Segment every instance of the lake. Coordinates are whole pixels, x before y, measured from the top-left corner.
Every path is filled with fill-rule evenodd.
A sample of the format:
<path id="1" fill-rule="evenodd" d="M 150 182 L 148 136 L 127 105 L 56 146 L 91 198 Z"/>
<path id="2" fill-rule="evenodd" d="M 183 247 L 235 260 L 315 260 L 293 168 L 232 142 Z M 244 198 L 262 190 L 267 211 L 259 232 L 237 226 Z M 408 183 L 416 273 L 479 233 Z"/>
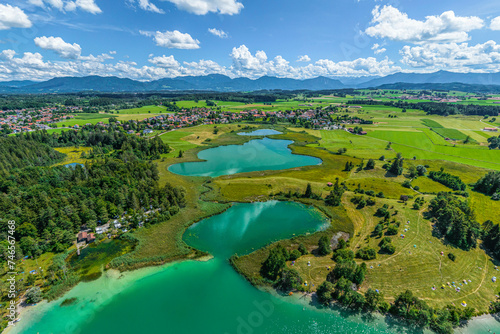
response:
<path id="1" fill-rule="evenodd" d="M 238 133 L 238 135 L 247 136 L 258 136 L 277 135 L 282 133 L 280 132 L 275 130 L 269 129 L 259 129 L 251 132 L 242 132 Z"/>
<path id="2" fill-rule="evenodd" d="M 84 164 L 78 163 L 72 163 L 64 165 L 65 167 L 70 168 L 76 168 L 77 165 L 78 167 L 78 165 L 82 167 L 84 167 Z"/>
<path id="3" fill-rule="evenodd" d="M 322 163 L 321 159 L 309 156 L 292 154 L 292 151 L 287 147 L 294 142 L 287 140 L 278 140 L 266 138 L 260 139 L 252 140 L 242 145 L 235 145 L 221 146 L 204 150 L 198 153 L 198 158 L 206 161 L 196 162 L 186 162 L 172 165 L 167 169 L 173 173 L 188 176 L 207 176 L 214 177 L 239 173 L 269 170 L 280 170 L 305 166 L 318 165 Z"/>
<path id="4" fill-rule="evenodd" d="M 81 283 L 61 299 L 51 303 L 37 306 L 22 316 L 22 321 L 9 333 L 63 333 L 67 334 L 86 333 L 98 334 L 111 333 L 194 333 L 246 334 L 255 333 L 373 333 L 402 332 L 400 327 L 389 328 L 384 320 L 376 317 L 367 324 L 359 316 L 337 310 L 317 308 L 304 299 L 297 297 L 282 297 L 256 289 L 234 271 L 226 259 L 235 253 L 244 254 L 258 248 L 271 241 L 320 230 L 328 226 L 327 217 L 314 209 L 297 203 L 269 201 L 271 202 L 236 204 L 223 213 L 204 220 L 190 227 L 184 235 L 184 240 L 192 246 L 213 253 L 214 259 L 204 262 L 188 261 L 157 268 L 149 268 L 121 275 L 110 272 L 94 282 Z M 77 298 L 76 302 L 68 306 L 59 306 L 66 298 Z"/>

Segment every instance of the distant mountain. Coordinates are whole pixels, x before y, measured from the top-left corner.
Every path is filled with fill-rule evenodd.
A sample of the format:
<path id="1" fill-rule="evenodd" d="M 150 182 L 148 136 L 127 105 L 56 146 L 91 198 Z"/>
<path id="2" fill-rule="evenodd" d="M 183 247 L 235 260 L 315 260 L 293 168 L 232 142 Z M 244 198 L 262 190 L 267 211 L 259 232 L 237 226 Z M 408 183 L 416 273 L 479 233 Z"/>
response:
<path id="1" fill-rule="evenodd" d="M 47 81 L 34 84 L 18 88 L 20 91 L 30 93 L 64 93 L 71 92 L 92 91 L 109 92 L 130 91 L 130 92 L 146 90 L 146 83 L 141 82 L 129 79 L 125 79 L 114 77 L 86 76 L 88 77 L 64 77 L 51 79 Z"/>
<path id="2" fill-rule="evenodd" d="M 112 92 L 129 92 L 195 90 L 205 90 L 226 92 L 239 91 L 274 90 L 274 89 L 287 90 L 309 90 L 332 89 L 344 88 L 344 86 L 340 81 L 323 77 L 304 80 L 271 77 L 265 76 L 255 80 L 244 78 L 240 78 L 232 79 L 226 76 L 214 74 L 206 76 L 194 76 L 171 78 L 167 78 L 149 82 L 142 82 L 129 79 L 125 79 L 114 77 L 86 76 L 88 77 L 66 77 L 56 78 L 43 82 L 35 83 L 31 82 L 23 86 L 6 85 L 9 83 L 0 83 L 0 92 L 9 93 L 67 93 L 87 91 Z"/>
<path id="3" fill-rule="evenodd" d="M 458 83 L 478 85 L 500 85 L 500 72 L 496 73 L 457 73 L 445 71 L 437 71 L 439 72 L 427 73 L 397 73 L 380 78 L 374 79 L 358 84 L 356 88 L 378 87 L 382 85 L 392 84 L 404 82 L 404 83 L 421 84 L 450 83 Z"/>
<path id="4" fill-rule="evenodd" d="M 438 90 L 447 91 L 451 90 L 458 91 L 480 93 L 500 93 L 500 85 L 491 85 L 469 84 L 460 83 L 456 82 L 452 83 L 407 83 L 397 82 L 399 83 L 381 85 L 376 88 L 380 89 L 393 90 L 399 89 L 414 90 Z"/>
<path id="5" fill-rule="evenodd" d="M 90 91 L 101 92 L 128 92 L 183 91 L 214 91 L 225 92 L 271 90 L 330 90 L 348 88 L 392 87 L 392 89 L 407 87 L 418 85 L 419 89 L 433 89 L 429 87 L 452 87 L 444 84 L 454 84 L 475 91 L 487 92 L 490 88 L 497 91 L 496 85 L 500 85 L 500 73 L 485 74 L 479 73 L 456 73 L 444 71 L 440 71 L 432 73 L 397 73 L 383 77 L 332 78 L 320 77 L 303 80 L 265 76 L 257 79 L 239 78 L 232 79 L 223 75 L 215 74 L 204 76 L 191 76 L 172 78 L 168 78 L 147 82 L 143 82 L 125 78 L 92 76 L 82 77 L 65 77 L 55 78 L 44 82 L 18 81 L 0 82 L 0 93 L 70 93 Z"/>
<path id="6" fill-rule="evenodd" d="M 33 81 L 25 80 L 23 81 L 12 81 L 0 82 L 0 87 L 12 87 L 10 88 L 22 87 L 34 84 L 35 83 L 37 82 Z"/>

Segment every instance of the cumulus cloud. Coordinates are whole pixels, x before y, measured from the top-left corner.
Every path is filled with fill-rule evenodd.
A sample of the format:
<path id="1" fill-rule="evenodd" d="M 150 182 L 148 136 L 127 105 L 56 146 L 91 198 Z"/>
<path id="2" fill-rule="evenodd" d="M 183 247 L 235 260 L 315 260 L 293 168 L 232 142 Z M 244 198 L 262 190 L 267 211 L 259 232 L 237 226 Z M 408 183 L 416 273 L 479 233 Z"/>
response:
<path id="1" fill-rule="evenodd" d="M 5 4 L 0 4 L 0 30 L 6 30 L 12 28 L 30 28 L 33 24 L 23 10 L 18 7 L 12 6 L 8 4 L 4 5 Z"/>
<path id="2" fill-rule="evenodd" d="M 63 12 L 68 11 L 70 12 L 79 9 L 88 13 L 97 14 L 102 13 L 102 11 L 97 5 L 94 0 L 77 0 L 73 1 L 69 0 L 29 0 L 30 3 L 37 6 L 44 7 L 54 8 L 59 10 Z"/>
<path id="3" fill-rule="evenodd" d="M 177 68 L 181 65 L 180 64 L 177 60 L 176 61 L 173 55 L 167 57 L 167 56 L 164 55 L 160 57 L 155 57 L 151 58 L 151 56 L 148 60 L 149 62 L 159 67 L 164 68 Z"/>
<path id="4" fill-rule="evenodd" d="M 46 50 L 51 50 L 58 54 L 60 57 L 64 58 L 73 59 L 77 59 L 81 54 L 82 49 L 79 44 L 73 43 L 74 44 L 66 43 L 61 37 L 57 37 L 49 36 L 51 37 L 41 36 L 43 37 L 38 37 L 34 39 L 35 44 L 39 47 Z"/>
<path id="5" fill-rule="evenodd" d="M 196 49 L 200 48 L 200 42 L 196 39 L 192 38 L 188 33 L 182 33 L 177 30 L 172 31 L 168 31 L 162 32 L 158 31 L 154 32 L 140 31 L 141 34 L 147 36 L 152 37 L 158 46 L 170 48 L 181 49 Z"/>
<path id="6" fill-rule="evenodd" d="M 228 36 L 228 34 L 222 30 L 219 30 L 215 28 L 209 28 L 208 31 L 213 35 L 222 38 L 227 38 Z"/>
<path id="7" fill-rule="evenodd" d="M 311 58 L 307 55 L 301 55 L 303 56 L 299 56 L 297 62 L 310 62 L 311 60 Z"/>
<path id="8" fill-rule="evenodd" d="M 495 72 L 500 70 L 500 45 L 491 40 L 482 44 L 470 45 L 467 43 L 427 44 L 419 46 L 404 46 L 400 53 L 402 56 L 402 63 L 414 68 L 425 68 L 429 70 L 446 69 L 461 72 Z"/>
<path id="9" fill-rule="evenodd" d="M 370 26 L 365 31 L 370 37 L 387 38 L 392 40 L 416 43 L 431 42 L 463 42 L 469 39 L 468 31 L 482 28 L 484 24 L 483 20 L 476 16 L 464 17 L 456 16 L 453 11 L 447 11 L 438 16 L 427 16 L 424 21 L 417 20 L 409 18 L 407 14 L 401 12 L 396 8 L 387 4 L 384 7 L 376 6 L 372 12 L 373 18 Z"/>
<path id="10" fill-rule="evenodd" d="M 381 54 L 385 52 L 386 50 L 386 48 L 382 48 L 380 44 L 376 43 L 372 46 L 372 48 L 370 49 L 374 50 L 374 54 Z"/>
<path id="11" fill-rule="evenodd" d="M 500 16 L 499 16 L 497 17 L 496 17 L 491 20 L 490 27 L 491 30 L 500 30 Z"/>
<path id="12" fill-rule="evenodd" d="M 231 15 L 238 14 L 244 8 L 243 4 L 235 0 L 163 0 L 168 1 L 176 5 L 180 10 L 184 10 L 197 15 L 205 15 L 209 13 L 215 13 Z"/>
<path id="13" fill-rule="evenodd" d="M 401 71 L 401 67 L 395 66 L 393 62 L 386 57 L 383 61 L 377 61 L 374 57 L 365 58 L 361 58 L 351 61 L 345 61 L 337 62 L 327 59 L 321 59 L 312 64 L 300 67 L 292 67 L 289 62 L 280 56 L 277 56 L 270 61 L 264 51 L 257 51 L 254 56 L 244 44 L 238 48 L 234 48 L 230 55 L 232 59 L 232 65 L 229 69 L 233 76 L 242 76 L 252 78 L 256 78 L 265 75 L 301 79 L 305 79 L 320 76 L 334 77 L 339 76 L 356 76 L 385 75 Z"/>
<path id="14" fill-rule="evenodd" d="M 278 55 L 270 60 L 264 51 L 251 52 L 245 45 L 233 49 L 230 55 L 233 63 L 229 66 L 223 66 L 212 60 L 202 59 L 198 61 L 180 63 L 172 56 L 157 56 L 151 55 L 147 58 L 151 66 L 139 66 L 134 62 L 128 61 L 108 62 L 113 58 L 110 53 L 97 56 L 90 55 L 62 61 L 44 61 L 42 54 L 26 52 L 22 56 L 11 50 L 0 51 L 0 80 L 46 80 L 54 77 L 71 76 L 84 76 L 88 75 L 115 76 L 140 80 L 154 80 L 162 78 L 195 75 L 221 74 L 233 77 L 247 77 L 253 79 L 265 75 L 287 78 L 304 79 L 320 76 L 326 76 L 330 77 L 343 76 L 384 75 L 400 71 L 401 67 L 395 66 L 388 58 L 378 62 L 375 58 L 362 58 L 352 61 L 336 62 L 332 60 L 324 59 L 305 66 L 291 66 L 289 61 Z"/>

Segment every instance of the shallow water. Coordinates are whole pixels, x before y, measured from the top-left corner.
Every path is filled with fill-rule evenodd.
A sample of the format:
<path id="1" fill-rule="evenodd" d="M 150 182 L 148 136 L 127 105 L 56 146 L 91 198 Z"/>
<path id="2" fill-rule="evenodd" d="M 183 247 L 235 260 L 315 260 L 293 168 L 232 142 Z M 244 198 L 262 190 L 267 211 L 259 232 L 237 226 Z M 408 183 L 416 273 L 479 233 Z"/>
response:
<path id="1" fill-rule="evenodd" d="M 280 132 L 275 130 L 269 129 L 258 129 L 260 130 L 255 130 L 251 132 L 242 132 L 238 133 L 238 135 L 247 136 L 258 136 L 277 135 L 282 133 Z"/>
<path id="2" fill-rule="evenodd" d="M 64 167 L 71 168 L 76 168 L 76 166 L 79 166 L 77 165 L 84 167 L 84 164 L 78 163 L 70 163 L 63 166 L 66 166 Z"/>
<path id="3" fill-rule="evenodd" d="M 246 172 L 269 170 L 279 170 L 304 166 L 317 165 L 321 163 L 321 159 L 309 156 L 292 154 L 292 151 L 287 147 L 294 142 L 287 140 L 279 140 L 264 138 L 262 139 L 252 140 L 242 145 L 236 145 L 222 146 L 205 150 L 198 153 L 198 158 L 206 161 L 198 162 L 189 162 L 176 164 L 169 166 L 169 171 L 178 174 L 188 176 L 206 176 L 215 177 L 223 175 L 229 175 Z"/>
<path id="4" fill-rule="evenodd" d="M 206 262 L 187 261 L 156 268 L 149 268 L 122 274 L 110 271 L 94 282 L 81 283 L 60 300 L 32 308 L 22 316 L 21 322 L 10 333 L 104 334 L 113 333 L 131 334 L 142 333 L 190 333 L 250 334 L 355 333 L 412 333 L 408 330 L 390 322 L 385 318 L 316 307 L 308 300 L 298 296 L 284 297 L 261 291 L 255 288 L 233 270 L 226 259 L 234 253 L 245 254 L 276 239 L 288 238 L 296 234 L 312 232 L 325 228 L 328 223 L 325 216 L 313 209 L 297 203 L 271 201 L 263 203 L 236 204 L 224 213 L 204 220 L 190 227 L 184 235 L 184 240 L 192 246 L 212 253 L 214 258 Z M 77 297 L 77 302 L 68 306 L 59 306 L 64 299 Z M 478 331 L 473 330 L 466 333 L 481 333 L 485 326 L 477 326 Z"/>
<path id="5" fill-rule="evenodd" d="M 235 253 L 243 254 L 274 240 L 293 236 L 293 234 L 313 232 L 326 227 L 328 223 L 325 216 L 315 210 L 296 203 L 270 201 L 265 203 L 236 204 L 224 213 L 204 220 L 188 229 L 184 238 L 189 244 L 211 252 L 216 258 L 206 262 L 187 261 L 162 268 L 149 269 L 143 277 L 139 272 L 127 273 L 120 279 L 112 278 L 107 275 L 93 282 L 81 283 L 60 300 L 32 309 L 11 333 L 125 333 L 311 333 L 381 333 L 386 331 L 384 323 L 380 321 L 376 325 L 364 323 L 356 317 L 345 319 L 336 312 L 318 310 L 303 300 L 294 300 L 290 304 L 283 298 L 256 289 L 234 271 L 227 261 L 228 257 Z M 68 306 L 59 306 L 65 298 L 78 298 L 77 302 Z"/>

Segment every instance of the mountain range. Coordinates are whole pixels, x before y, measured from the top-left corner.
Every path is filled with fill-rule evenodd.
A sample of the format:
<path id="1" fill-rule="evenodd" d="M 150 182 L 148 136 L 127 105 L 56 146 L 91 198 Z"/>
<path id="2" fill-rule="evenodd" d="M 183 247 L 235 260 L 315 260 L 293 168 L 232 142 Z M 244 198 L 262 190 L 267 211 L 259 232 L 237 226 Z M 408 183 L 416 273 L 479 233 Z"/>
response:
<path id="1" fill-rule="evenodd" d="M 199 91 L 240 92 L 264 90 L 329 90 L 347 88 L 374 88 L 378 87 L 393 88 L 415 87 L 432 89 L 431 86 L 440 87 L 446 89 L 448 83 L 465 88 L 485 90 L 500 90 L 500 73 L 457 73 L 445 71 L 440 71 L 432 73 L 397 73 L 383 77 L 333 78 L 321 77 L 303 80 L 265 76 L 254 80 L 246 78 L 231 78 L 223 75 L 215 74 L 204 76 L 192 76 L 169 78 L 146 82 L 123 78 L 113 77 L 88 76 L 84 77 L 61 77 L 42 82 L 26 81 L 16 81 L 0 82 L 0 93 L 18 94 L 23 93 L 70 93 L 94 91 L 99 92 L 139 92 L 162 91 Z"/>

